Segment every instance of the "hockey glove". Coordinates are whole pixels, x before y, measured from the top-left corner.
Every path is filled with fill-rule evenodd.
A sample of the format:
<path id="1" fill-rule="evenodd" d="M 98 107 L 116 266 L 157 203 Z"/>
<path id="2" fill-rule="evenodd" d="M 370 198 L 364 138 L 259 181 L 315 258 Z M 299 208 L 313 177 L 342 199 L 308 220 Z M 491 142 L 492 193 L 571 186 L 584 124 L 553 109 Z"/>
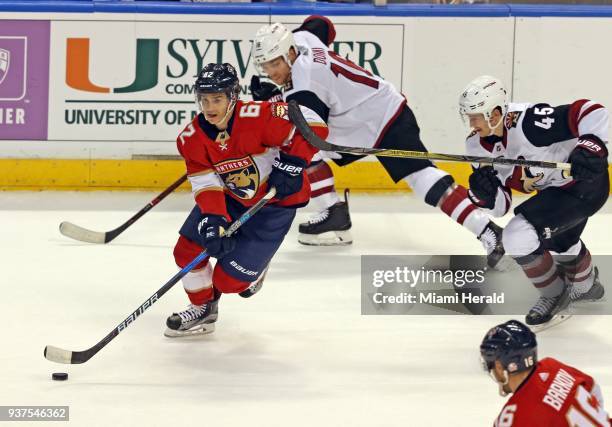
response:
<path id="1" fill-rule="evenodd" d="M 271 172 L 268 179 L 269 188 L 276 187 L 276 199 L 282 199 L 300 191 L 303 185 L 303 178 L 307 163 L 301 158 L 289 155 L 281 151 L 278 158 L 275 161 Z"/>
<path id="2" fill-rule="evenodd" d="M 262 82 L 258 75 L 253 75 L 251 80 L 250 87 L 251 92 L 254 101 L 268 101 L 273 102 L 282 101 L 282 93 L 280 89 L 274 84 L 269 82 Z"/>
<path id="3" fill-rule="evenodd" d="M 608 151 L 606 145 L 599 138 L 590 136 L 580 138 L 576 146 L 569 156 L 569 161 L 571 164 L 571 175 L 574 179 L 590 181 L 596 178 L 607 171 L 608 167 Z"/>
<path id="4" fill-rule="evenodd" d="M 225 217 L 219 215 L 209 214 L 205 214 L 200 221 L 198 225 L 198 232 L 200 236 L 200 244 L 206 249 L 209 256 L 217 258 L 221 258 L 235 248 L 236 242 L 234 237 L 223 237 L 221 234 L 229 225 Z"/>
<path id="5" fill-rule="evenodd" d="M 469 177 L 469 195 L 472 202 L 480 207 L 488 209 L 493 209 L 495 205 L 495 202 L 498 190 L 502 185 L 501 180 L 497 177 L 497 173 L 492 166 L 489 166 L 477 168 Z"/>

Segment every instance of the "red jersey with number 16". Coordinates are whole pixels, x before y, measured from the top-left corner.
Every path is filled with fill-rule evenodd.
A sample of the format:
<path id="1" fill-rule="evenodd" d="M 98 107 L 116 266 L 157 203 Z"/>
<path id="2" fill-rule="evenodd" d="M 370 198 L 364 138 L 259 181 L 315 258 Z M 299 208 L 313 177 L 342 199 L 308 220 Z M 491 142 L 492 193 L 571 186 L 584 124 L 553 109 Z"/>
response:
<path id="1" fill-rule="evenodd" d="M 178 151 L 185 160 L 189 179 L 196 202 L 203 213 L 223 215 L 230 221 L 225 202 L 225 194 L 229 195 L 246 207 L 254 205 L 268 190 L 267 179 L 280 150 L 309 162 L 317 150 L 307 143 L 288 119 L 287 103 L 251 102 L 238 101 L 225 131 L 220 131 L 213 125 L 206 121 L 201 113 L 192 120 L 179 135 L 177 139 Z M 273 199 L 270 204 L 286 207 L 299 207 L 308 203 L 310 195 L 310 186 L 305 173 L 304 182 L 300 191 L 280 201 Z M 301 107 L 304 115 L 315 132 L 322 138 L 327 138 L 327 128 L 323 120 L 315 113 L 305 107 Z"/>
<path id="2" fill-rule="evenodd" d="M 552 358 L 545 358 L 538 362 L 537 366 L 507 402 L 494 424 L 495 427 L 607 427 L 611 425 L 608 415 L 603 406 L 603 398 L 599 387 L 590 376 L 570 366 L 564 364 Z"/>

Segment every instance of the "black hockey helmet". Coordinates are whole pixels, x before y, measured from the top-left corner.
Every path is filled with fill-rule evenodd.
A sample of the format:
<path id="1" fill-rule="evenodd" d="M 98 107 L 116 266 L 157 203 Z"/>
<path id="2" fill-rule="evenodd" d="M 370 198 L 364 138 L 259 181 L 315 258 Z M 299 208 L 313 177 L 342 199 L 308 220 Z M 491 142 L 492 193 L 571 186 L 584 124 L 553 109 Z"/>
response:
<path id="1" fill-rule="evenodd" d="M 525 371 L 534 367 L 537 361 L 537 346 L 536 337 L 529 327 L 518 321 L 514 320 L 509 321 L 496 326 L 489 330 L 485 336 L 480 346 L 480 351 L 484 369 L 489 372 L 494 368 L 495 361 L 499 360 L 505 370 L 510 374 Z"/>
<path id="2" fill-rule="evenodd" d="M 240 89 L 239 81 L 236 70 L 231 64 L 227 63 L 220 64 L 214 63 L 209 63 L 201 70 L 196 79 L 194 87 L 196 96 L 207 93 L 226 93 L 231 100 L 237 100 Z"/>

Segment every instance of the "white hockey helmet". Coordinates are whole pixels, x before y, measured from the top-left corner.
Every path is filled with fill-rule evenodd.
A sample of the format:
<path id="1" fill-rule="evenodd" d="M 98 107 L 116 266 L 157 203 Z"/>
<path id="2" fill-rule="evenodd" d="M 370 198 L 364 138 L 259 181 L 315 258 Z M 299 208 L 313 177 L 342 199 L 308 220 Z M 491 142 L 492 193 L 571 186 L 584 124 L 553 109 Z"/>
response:
<path id="1" fill-rule="evenodd" d="M 262 26 L 257 32 L 254 39 L 252 49 L 252 57 L 256 68 L 259 74 L 263 75 L 267 74 L 263 70 L 263 64 L 279 57 L 283 57 L 289 66 L 292 66 L 287 55 L 292 47 L 297 51 L 292 33 L 282 23 L 274 23 L 274 24 Z"/>
<path id="2" fill-rule="evenodd" d="M 502 119 L 493 128 L 497 128 L 503 121 L 503 117 L 506 114 L 508 105 L 508 96 L 506 88 L 500 79 L 490 76 L 484 75 L 478 77 L 469 83 L 463 91 L 459 99 L 459 111 L 462 118 L 469 128 L 469 121 L 468 114 L 483 114 L 489 124 L 493 110 L 499 107 L 502 114 Z"/>

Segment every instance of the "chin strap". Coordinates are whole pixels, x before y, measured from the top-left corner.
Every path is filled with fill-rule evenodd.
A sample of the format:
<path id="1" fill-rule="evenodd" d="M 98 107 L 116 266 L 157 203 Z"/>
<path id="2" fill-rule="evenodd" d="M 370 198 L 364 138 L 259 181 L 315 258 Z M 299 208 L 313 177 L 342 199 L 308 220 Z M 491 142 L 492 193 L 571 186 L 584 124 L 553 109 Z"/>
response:
<path id="1" fill-rule="evenodd" d="M 283 84 L 283 89 L 289 84 L 291 83 L 292 79 L 291 68 L 292 70 L 292 63 L 289 58 L 289 52 L 286 53 L 288 54 L 282 55 L 290 70 L 287 80 L 288 81 Z M 293 48 L 296 54 L 296 61 L 299 54 L 299 52 L 297 48 Z"/>
<path id="2" fill-rule="evenodd" d="M 490 130 L 489 134 L 486 136 L 490 136 L 493 135 L 495 130 L 503 123 L 504 119 L 503 115 L 495 126 L 491 126 L 491 120 L 490 118 L 487 120 Z"/>
<path id="3" fill-rule="evenodd" d="M 498 381 L 496 377 L 493 369 L 489 370 L 489 374 L 495 383 L 498 384 L 500 396 L 505 397 L 509 394 L 509 393 L 504 390 L 504 386 L 508 385 L 509 381 L 508 373 L 505 369 L 503 372 L 504 380 L 503 382 Z"/>

